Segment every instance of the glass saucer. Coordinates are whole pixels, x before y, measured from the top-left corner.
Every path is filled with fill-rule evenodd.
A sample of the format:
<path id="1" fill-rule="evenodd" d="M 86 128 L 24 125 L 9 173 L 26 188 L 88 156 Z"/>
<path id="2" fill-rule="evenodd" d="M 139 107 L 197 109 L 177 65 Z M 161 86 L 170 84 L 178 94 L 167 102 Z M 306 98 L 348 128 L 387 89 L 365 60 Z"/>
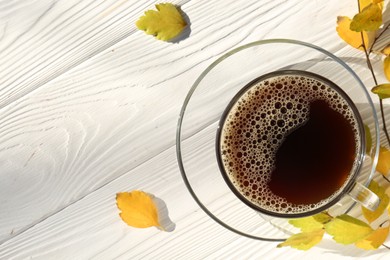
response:
<path id="1" fill-rule="evenodd" d="M 314 73 L 330 80 L 343 89 L 352 100 L 358 109 L 363 122 L 371 132 L 372 140 L 371 149 L 366 153 L 362 169 L 357 181 L 367 186 L 373 177 L 377 161 L 379 145 L 379 131 L 377 115 L 372 101 L 363 83 L 352 69 L 340 59 L 329 52 L 311 44 L 299 41 L 284 39 L 274 39 L 254 42 L 242 46 L 228 52 L 216 60 L 202 72 L 193 85 L 188 94 L 181 110 L 177 128 L 176 144 L 178 162 L 184 182 L 195 201 L 211 218 L 224 227 L 240 235 L 255 239 L 267 241 L 282 241 L 297 231 L 288 224 L 288 219 L 272 217 L 256 211 L 245 204 L 233 193 L 226 183 L 220 171 L 216 156 L 216 136 L 220 118 L 231 100 L 247 83 L 265 74 L 280 70 L 299 70 Z M 348 212 L 357 212 L 354 201 L 347 196 L 346 196 L 329 209 L 330 214 L 336 215 Z"/>

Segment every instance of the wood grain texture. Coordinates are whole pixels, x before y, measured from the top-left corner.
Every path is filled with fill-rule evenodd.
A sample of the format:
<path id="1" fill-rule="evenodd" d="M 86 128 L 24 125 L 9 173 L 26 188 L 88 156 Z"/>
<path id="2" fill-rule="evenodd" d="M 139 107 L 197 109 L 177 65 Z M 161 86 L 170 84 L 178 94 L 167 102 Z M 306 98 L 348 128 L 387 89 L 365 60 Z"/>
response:
<path id="1" fill-rule="evenodd" d="M 213 221 L 200 210 L 190 196 L 182 182 L 175 160 L 175 149 L 171 148 L 157 156 L 102 188 L 26 231 L 2 244 L 0 248 L 0 258 L 9 259 L 24 259 L 30 257 L 40 259 L 62 258 L 95 259 L 202 259 L 268 258 L 275 259 L 284 258 L 288 253 L 289 259 L 311 259 L 315 257 L 320 259 L 339 258 L 343 255 L 347 258 L 362 257 L 369 259 L 386 259 L 387 249 L 381 249 L 374 252 L 361 250 L 354 247 L 337 245 L 328 237 L 315 248 L 306 252 L 287 249 L 276 249 L 277 243 L 264 242 L 241 237 L 223 228 Z M 137 229 L 129 227 L 120 220 L 115 203 L 115 192 L 131 190 L 141 188 L 153 194 L 165 201 L 168 207 L 170 217 L 176 224 L 176 230 L 170 233 L 160 231 L 154 228 L 144 229 Z M 214 203 L 212 195 L 207 203 Z M 145 172 L 149 172 L 150 176 L 145 176 Z M 193 154 L 198 152 L 195 148 Z"/>
<path id="2" fill-rule="evenodd" d="M 63 1 L 45 0 L 43 1 L 4 1 L 1 7 L 0 34 L 1 38 L 0 45 L 0 93 L 0 108 L 7 105 L 76 66 L 110 47 L 118 42 L 135 33 L 135 20 L 142 14 L 144 10 L 152 5 L 154 1 Z"/>
<path id="3" fill-rule="evenodd" d="M 282 249 L 275 251 L 275 245 L 241 238 L 216 224 L 199 209 L 186 190 L 179 173 L 174 152 L 176 122 L 184 98 L 195 79 L 216 57 L 238 45 L 266 38 L 293 38 L 317 44 L 350 60 L 358 69 L 365 66 L 360 53 L 345 46 L 334 31 L 337 14 L 348 14 L 353 7 L 352 3 L 289 0 L 261 1 L 176 1 L 190 19 L 189 37 L 172 44 L 157 41 L 135 29 L 134 22 L 148 8 L 153 8 L 154 1 L 62 1 L 0 1 L 0 146 L 0 259 L 49 258 L 74 259 L 103 259 L 120 258 L 124 259 L 221 258 L 283 256 L 288 253 L 292 258 L 303 258 L 301 252 Z M 172 219 L 177 225 L 174 233 L 163 233 L 154 229 L 142 230 L 131 229 L 119 220 L 114 200 L 115 192 L 141 188 L 155 194 L 166 202 Z M 317 256 L 325 251 L 327 257 L 339 256 L 341 249 L 326 243 L 306 256 Z M 349 248 L 343 254 L 375 257 L 375 255 Z M 381 66 L 378 59 L 374 66 Z M 369 76 L 363 79 L 369 84 Z"/>

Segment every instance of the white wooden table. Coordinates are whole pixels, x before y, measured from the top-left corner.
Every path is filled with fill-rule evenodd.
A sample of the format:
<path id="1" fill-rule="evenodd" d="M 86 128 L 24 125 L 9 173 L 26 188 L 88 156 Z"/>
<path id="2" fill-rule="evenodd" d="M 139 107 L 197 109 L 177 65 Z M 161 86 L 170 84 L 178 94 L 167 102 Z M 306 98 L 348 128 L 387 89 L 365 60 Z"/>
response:
<path id="1" fill-rule="evenodd" d="M 366 68 L 363 54 L 342 42 L 335 30 L 337 15 L 354 15 L 357 8 L 354 0 L 304 0 L 228 0 L 222 1 L 190 0 L 174 1 L 188 16 L 190 24 L 189 36 L 176 43 L 160 42 L 136 29 L 135 22 L 147 9 L 154 8 L 155 1 L 104 0 L 1 0 L 0 8 L 0 259 L 261 259 L 353 259 L 358 256 L 367 259 L 389 259 L 390 251 L 384 248 L 374 251 L 364 251 L 351 246 L 339 246 L 328 237 L 317 246 L 306 252 L 285 248 L 277 249 L 275 243 L 252 240 L 228 231 L 208 217 L 193 200 L 183 182 L 177 163 L 175 149 L 175 134 L 178 115 L 186 94 L 197 77 L 215 59 L 232 48 L 257 40 L 275 38 L 289 38 L 305 41 L 322 47 L 342 58 L 357 71 L 367 86 L 374 84 Z M 143 229 L 131 228 L 120 220 L 115 203 L 115 193 L 141 189 L 156 195 L 166 203 L 170 218 L 176 225 L 174 232 L 161 232 L 155 228 Z M 380 81 L 384 81 L 380 59 L 373 59 Z"/>

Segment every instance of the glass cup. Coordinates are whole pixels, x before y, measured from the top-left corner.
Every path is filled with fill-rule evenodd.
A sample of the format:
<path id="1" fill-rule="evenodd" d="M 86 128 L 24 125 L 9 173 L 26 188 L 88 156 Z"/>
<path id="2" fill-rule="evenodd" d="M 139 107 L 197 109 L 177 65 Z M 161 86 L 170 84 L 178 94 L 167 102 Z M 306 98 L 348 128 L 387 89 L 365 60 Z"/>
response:
<path id="1" fill-rule="evenodd" d="M 281 39 L 254 42 L 237 48 L 225 54 L 210 65 L 197 79 L 189 92 L 182 108 L 178 124 L 177 139 L 177 153 L 179 165 L 186 186 L 197 203 L 215 221 L 234 232 L 252 238 L 271 241 L 285 239 L 285 232 L 279 229 L 283 224 L 274 225 L 274 220 L 311 215 L 326 210 L 335 214 L 345 213 L 354 206 L 354 200 L 372 210 L 379 204 L 379 198 L 366 188 L 373 176 L 377 162 L 379 143 L 379 131 L 376 113 L 369 95 L 360 79 L 344 62 L 332 54 L 316 46 L 303 42 Z M 320 206 L 301 211 L 280 212 L 262 208 L 249 199 L 232 184 L 221 161 L 220 134 L 226 115 L 241 94 L 249 89 L 254 80 L 258 80 L 268 76 L 281 73 L 281 71 L 312 76 L 337 86 L 335 89 L 344 95 L 356 118 L 360 147 L 355 155 L 356 166 L 348 179 L 336 194 Z M 370 132 L 372 142 L 369 146 L 366 136 Z"/>

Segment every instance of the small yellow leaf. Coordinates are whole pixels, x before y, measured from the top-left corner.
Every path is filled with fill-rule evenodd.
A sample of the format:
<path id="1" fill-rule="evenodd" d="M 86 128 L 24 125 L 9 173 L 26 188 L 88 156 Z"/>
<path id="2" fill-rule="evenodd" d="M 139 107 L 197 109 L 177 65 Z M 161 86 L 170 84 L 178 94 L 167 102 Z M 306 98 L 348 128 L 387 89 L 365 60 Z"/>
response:
<path id="1" fill-rule="evenodd" d="M 369 250 L 373 250 L 379 248 L 386 240 L 389 234 L 389 227 L 385 227 L 383 228 L 379 228 L 375 230 L 362 240 L 356 242 L 355 245 L 360 248 L 362 249 Z"/>
<path id="2" fill-rule="evenodd" d="M 376 168 L 377 171 L 386 176 L 389 173 L 390 169 L 390 150 L 385 147 L 381 146 L 379 151 L 379 155 L 378 162 Z"/>
<path id="3" fill-rule="evenodd" d="M 378 95 L 380 99 L 385 99 L 390 97 L 390 83 L 386 83 L 388 84 L 381 84 L 374 87 L 371 90 L 373 93 Z"/>
<path id="4" fill-rule="evenodd" d="M 387 56 L 389 56 L 390 54 L 390 45 L 388 45 L 380 52 L 383 54 Z M 386 74 L 386 69 L 385 72 Z M 388 79 L 390 82 L 389 78 Z"/>
<path id="5" fill-rule="evenodd" d="M 277 245 L 278 248 L 288 246 L 301 250 L 307 250 L 319 243 L 322 239 L 325 231 L 323 229 L 320 229 L 309 232 L 306 232 L 295 234 L 290 237 L 284 242 Z"/>
<path id="6" fill-rule="evenodd" d="M 384 60 L 384 72 L 386 77 L 389 82 L 390 80 L 390 56 L 387 56 Z M 387 47 L 386 49 L 383 51 L 387 51 Z M 390 50 L 389 51 L 390 53 Z"/>
<path id="7" fill-rule="evenodd" d="M 378 5 L 382 10 L 383 2 L 385 0 L 359 0 L 359 8 L 360 6 L 359 12 L 360 12 L 366 7 L 372 3 L 374 4 L 378 4 Z"/>
<path id="8" fill-rule="evenodd" d="M 360 12 L 367 6 L 371 3 L 374 4 L 376 4 L 382 11 L 383 9 L 383 4 L 384 0 L 362 0 L 360 1 L 367 2 L 362 8 L 361 6 Z"/>
<path id="9" fill-rule="evenodd" d="M 378 207 L 375 211 L 371 211 L 365 208 L 366 207 L 361 207 L 363 215 L 369 223 L 370 223 L 374 221 L 380 217 L 386 209 L 389 203 L 389 197 L 385 192 L 385 188 L 381 187 L 377 182 L 373 181 L 371 181 L 368 187 L 371 191 L 375 193 L 380 199 L 381 201 Z"/>
<path id="10" fill-rule="evenodd" d="M 360 6 L 359 12 L 360 12 L 366 7 L 372 3 L 372 1 L 370 0 L 359 0 L 359 8 Z"/>
<path id="11" fill-rule="evenodd" d="M 383 3 L 384 0 L 372 0 L 373 5 L 374 4 Z"/>
<path id="12" fill-rule="evenodd" d="M 145 228 L 155 226 L 160 227 L 158 219 L 158 214 L 156 206 L 152 199 L 150 195 L 142 191 L 135 190 L 131 192 L 122 192 L 117 194 L 116 199 L 118 208 L 122 211 L 119 215 L 125 223 L 131 226 L 139 228 Z"/>
<path id="13" fill-rule="evenodd" d="M 368 235 L 373 231 L 371 227 L 366 223 L 362 221 L 348 215 L 344 214 L 337 217 L 333 219 L 329 222 L 325 224 L 325 229 L 328 234 L 330 234 L 337 243 L 346 244 L 351 244 L 356 242 L 364 238 Z"/>
<path id="14" fill-rule="evenodd" d="M 363 50 L 362 45 L 362 38 L 361 33 L 353 31 L 350 29 L 351 19 L 348 17 L 343 16 L 339 16 L 337 19 L 337 25 L 336 30 L 339 36 L 348 44 L 357 49 Z M 366 47 L 366 48 L 370 48 L 375 38 L 375 32 L 363 32 L 364 43 Z"/>
<path id="15" fill-rule="evenodd" d="M 362 10 L 362 11 L 354 16 L 350 25 L 350 29 L 353 31 L 357 32 L 366 31 L 375 31 L 379 29 L 379 28 L 382 24 L 382 9 L 376 4 L 371 4 L 367 6 Z"/>
<path id="16" fill-rule="evenodd" d="M 323 228 L 324 224 L 332 219 L 332 217 L 325 213 L 320 213 L 315 215 L 307 217 L 289 220 L 289 223 L 294 226 L 301 229 L 302 232 L 308 232 L 316 230 L 321 229 Z"/>
<path id="17" fill-rule="evenodd" d="M 390 198 L 390 186 L 388 186 L 385 192 Z M 390 214 L 390 203 L 387 208 L 387 212 L 389 216 Z M 390 222 L 390 219 L 389 220 Z"/>
<path id="18" fill-rule="evenodd" d="M 153 35 L 159 40 L 168 41 L 172 39 L 180 34 L 187 24 L 178 10 L 173 4 L 167 3 L 156 4 L 157 11 L 151 10 L 146 11 L 144 16 L 140 17 L 136 24 L 137 28 L 146 32 L 146 34 Z"/>

